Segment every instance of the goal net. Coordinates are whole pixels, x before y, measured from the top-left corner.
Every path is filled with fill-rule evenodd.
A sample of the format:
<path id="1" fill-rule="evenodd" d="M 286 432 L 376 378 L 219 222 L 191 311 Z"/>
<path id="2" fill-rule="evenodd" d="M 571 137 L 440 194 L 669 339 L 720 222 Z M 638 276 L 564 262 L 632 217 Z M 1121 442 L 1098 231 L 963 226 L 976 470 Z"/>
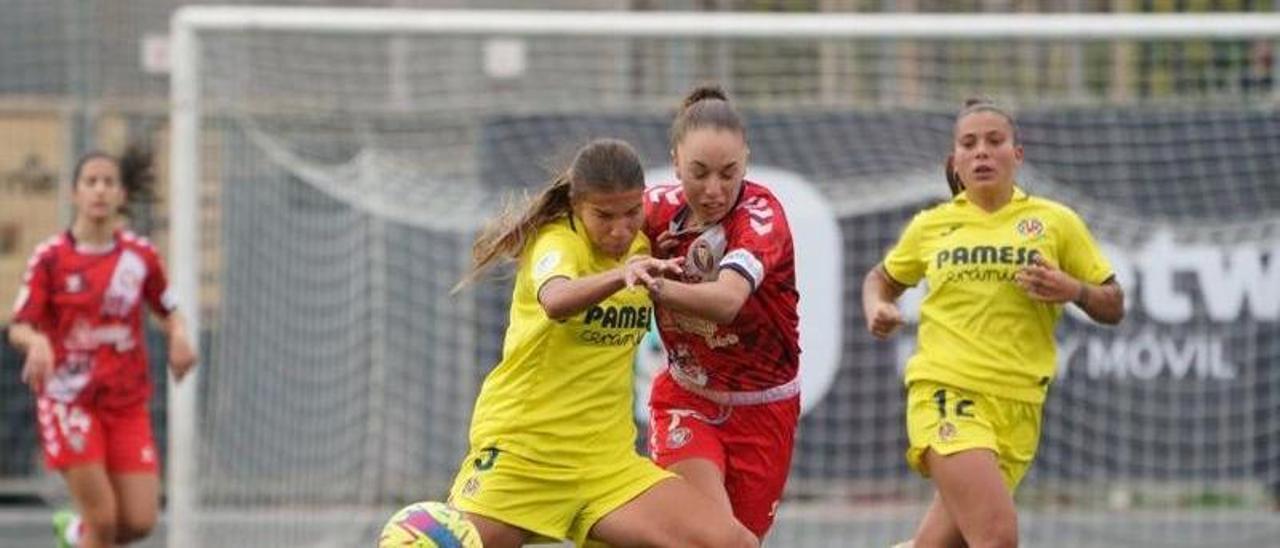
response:
<path id="1" fill-rule="evenodd" d="M 1259 546 L 1280 536 L 1276 499 L 1280 475 L 1280 146 L 1275 58 L 1280 22 L 1275 16 L 831 16 L 283 10 L 198 8 L 179 10 L 174 29 L 173 223 L 175 284 L 200 310 L 196 323 L 206 357 L 198 383 L 175 396 L 169 487 L 172 545 L 366 546 L 394 508 L 414 500 L 442 499 L 464 452 L 473 397 L 500 352 L 510 288 L 502 279 L 450 296 L 449 289 L 461 276 L 475 229 L 512 194 L 535 188 L 579 145 L 593 137 L 617 137 L 633 143 L 657 180 L 670 178 L 667 130 L 677 102 L 694 84 L 711 81 L 725 86 L 747 120 L 752 177 L 780 189 L 796 229 L 802 296 L 806 412 L 772 546 L 886 546 L 910 536 L 933 491 L 906 468 L 901 367 L 912 351 L 920 290 L 903 298 L 910 326 L 895 342 L 876 342 L 864 330 L 859 285 L 914 212 L 948 196 L 941 170 L 956 109 L 970 94 L 989 96 L 1013 107 L 1027 155 L 1018 183 L 1029 192 L 1066 202 L 1085 218 L 1126 287 L 1129 315 L 1118 328 L 1101 328 L 1073 311 L 1058 329 L 1061 374 L 1049 392 L 1038 459 L 1018 494 L 1023 541 L 1036 546 Z M 641 384 L 655 359 L 647 347 L 637 367 Z"/>

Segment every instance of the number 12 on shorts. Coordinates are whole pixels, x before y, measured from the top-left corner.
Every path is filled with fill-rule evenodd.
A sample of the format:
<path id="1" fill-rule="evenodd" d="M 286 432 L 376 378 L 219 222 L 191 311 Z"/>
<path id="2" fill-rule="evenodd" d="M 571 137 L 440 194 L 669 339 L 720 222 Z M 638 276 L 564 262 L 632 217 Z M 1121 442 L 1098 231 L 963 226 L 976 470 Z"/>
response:
<path id="1" fill-rule="evenodd" d="M 954 410 L 954 415 L 961 417 L 974 417 L 971 408 L 974 403 L 971 399 L 960 399 L 955 403 Z M 933 398 L 937 405 L 940 417 L 944 418 L 947 417 L 947 395 L 945 389 L 939 389 L 933 393 Z"/>

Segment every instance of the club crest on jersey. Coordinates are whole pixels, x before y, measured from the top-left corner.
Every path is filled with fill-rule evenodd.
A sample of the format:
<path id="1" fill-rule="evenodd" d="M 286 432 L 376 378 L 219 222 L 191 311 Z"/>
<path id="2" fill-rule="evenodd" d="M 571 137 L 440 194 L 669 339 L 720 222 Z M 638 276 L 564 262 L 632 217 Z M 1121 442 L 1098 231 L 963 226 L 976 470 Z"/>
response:
<path id="1" fill-rule="evenodd" d="M 955 438 L 957 431 L 955 425 L 949 422 L 943 422 L 940 426 L 938 432 L 938 439 L 943 442 L 948 442 Z"/>
<path id="2" fill-rule="evenodd" d="M 474 497 L 479 491 L 481 487 L 481 482 L 478 475 L 474 475 L 466 480 L 461 490 L 461 495 L 467 497 Z"/>
<path id="3" fill-rule="evenodd" d="M 682 426 L 671 429 L 668 433 L 667 440 L 667 445 L 669 449 L 677 449 L 686 445 L 692 439 L 692 432 L 689 428 Z"/>
<path id="4" fill-rule="evenodd" d="M 87 440 L 86 440 L 85 436 L 77 432 L 66 434 L 66 439 L 73 452 L 78 453 L 83 453 L 86 447 Z"/>
<path id="5" fill-rule="evenodd" d="M 702 232 L 690 245 L 686 253 L 685 274 L 688 281 L 695 282 L 714 281 L 718 276 L 719 263 L 725 251 L 726 239 L 724 228 L 720 225 L 715 225 Z"/>
<path id="6" fill-rule="evenodd" d="M 84 277 L 79 273 L 71 273 L 66 276 L 64 284 L 64 290 L 68 293 L 78 293 L 84 290 Z"/>
<path id="7" fill-rule="evenodd" d="M 1017 233 L 1022 236 L 1029 239 L 1036 239 L 1043 235 L 1045 228 L 1043 223 L 1038 218 L 1026 218 L 1019 221 L 1016 226 Z"/>
<path id="8" fill-rule="evenodd" d="M 710 272 L 714 265 L 714 260 L 713 253 L 706 241 L 701 239 L 694 242 L 689 254 L 693 266 L 701 272 Z"/>

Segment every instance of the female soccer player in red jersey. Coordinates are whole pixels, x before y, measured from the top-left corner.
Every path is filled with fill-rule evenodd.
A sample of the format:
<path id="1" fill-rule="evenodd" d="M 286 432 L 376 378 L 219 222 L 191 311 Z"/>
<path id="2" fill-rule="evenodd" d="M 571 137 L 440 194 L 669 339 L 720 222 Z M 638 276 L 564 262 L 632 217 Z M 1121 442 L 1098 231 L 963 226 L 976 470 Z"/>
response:
<path id="1" fill-rule="evenodd" d="M 132 149 L 119 159 L 96 151 L 79 159 L 71 182 L 75 216 L 71 228 L 48 239 L 35 250 L 24 274 L 8 338 L 26 356 L 21 375 L 36 396 L 39 433 L 46 465 L 63 476 L 80 517 L 55 516 L 60 546 L 105 547 L 132 542 L 146 537 L 156 522 L 159 486 L 157 453 L 154 444 L 148 406 L 152 390 L 142 322 L 144 302 L 160 318 L 168 343 L 168 362 L 176 380 L 181 380 L 197 360 L 167 284 L 161 259 L 148 241 L 121 227 L 127 200 L 148 196 L 152 180 L 149 155 Z"/>
<path id="2" fill-rule="evenodd" d="M 781 204 L 765 186 L 745 179 L 748 155 L 745 126 L 721 88 L 708 86 L 696 88 L 685 98 L 671 128 L 671 151 L 678 183 L 647 190 L 645 231 L 655 243 L 655 255 L 684 257 L 683 273 L 674 279 L 646 279 L 656 306 L 659 331 L 669 356 L 668 367 L 655 380 L 650 399 L 651 417 L 650 452 L 658 463 L 684 477 L 722 504 L 731 507 L 736 517 L 761 539 L 769 530 L 788 475 L 799 413 L 799 382 L 798 305 L 792 237 Z"/>
<path id="3" fill-rule="evenodd" d="M 450 502 L 474 523 L 485 547 L 506 548 L 547 539 L 569 539 L 578 547 L 600 542 L 615 546 L 757 548 L 759 541 L 724 509 L 713 505 L 696 488 L 636 453 L 632 395 L 632 368 L 638 343 L 649 326 L 651 300 L 645 290 L 628 289 L 642 272 L 646 278 L 679 269 L 679 260 L 659 260 L 649 256 L 650 242 L 640 231 L 643 220 L 644 169 L 633 149 L 621 140 L 598 139 L 579 149 L 571 166 L 523 208 L 509 210 L 495 219 L 476 241 L 469 281 L 499 262 L 514 260 L 517 268 L 501 362 L 488 374 L 476 402 L 470 432 L 471 448 L 451 488 Z"/>

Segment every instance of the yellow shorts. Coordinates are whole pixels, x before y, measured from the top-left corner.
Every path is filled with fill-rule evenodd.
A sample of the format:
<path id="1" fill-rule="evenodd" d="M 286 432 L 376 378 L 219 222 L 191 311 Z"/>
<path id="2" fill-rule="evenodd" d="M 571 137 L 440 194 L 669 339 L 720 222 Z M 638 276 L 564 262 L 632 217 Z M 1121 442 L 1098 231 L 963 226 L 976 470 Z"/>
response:
<path id="1" fill-rule="evenodd" d="M 662 481 L 675 476 L 635 453 L 586 466 L 549 465 L 505 451 L 489 448 L 472 451 L 463 462 L 450 492 L 450 503 L 458 509 L 490 518 L 533 532 L 539 540 L 571 540 L 578 546 L 583 546 L 591 529 L 597 521 Z"/>
<path id="2" fill-rule="evenodd" d="M 955 388 L 930 381 L 914 381 L 908 388 L 906 417 L 910 447 L 906 453 L 908 465 L 923 476 L 930 476 L 923 460 L 926 450 L 930 449 L 944 456 L 976 448 L 990 449 L 997 455 L 1000 471 L 1010 492 L 1014 492 L 1030 466 L 1037 450 L 1041 425 L 1042 405 L 986 395 L 981 393 Z"/>

